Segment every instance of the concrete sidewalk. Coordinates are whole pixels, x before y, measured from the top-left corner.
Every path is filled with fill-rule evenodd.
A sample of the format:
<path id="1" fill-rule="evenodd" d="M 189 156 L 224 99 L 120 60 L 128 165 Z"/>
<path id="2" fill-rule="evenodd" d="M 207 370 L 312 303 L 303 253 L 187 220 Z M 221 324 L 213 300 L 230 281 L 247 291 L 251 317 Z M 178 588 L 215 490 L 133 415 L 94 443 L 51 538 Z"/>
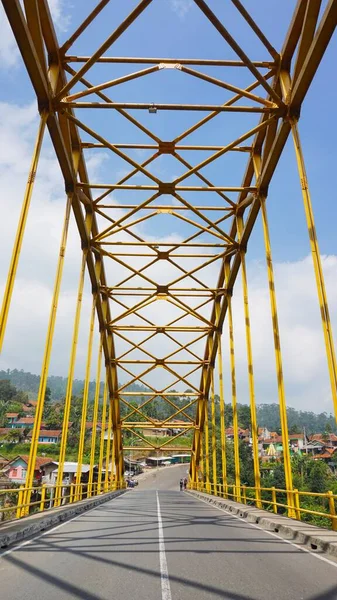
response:
<path id="1" fill-rule="evenodd" d="M 222 508 L 232 514 L 245 520 L 249 523 L 258 524 L 261 529 L 275 532 L 282 537 L 298 544 L 306 546 L 312 550 L 319 550 L 337 558 L 337 532 L 319 527 L 280 515 L 275 514 L 267 511 L 226 499 L 200 492 L 189 490 L 186 492 L 215 506 Z"/>
<path id="2" fill-rule="evenodd" d="M 71 504 L 52 509 L 13 521 L 11 521 L 0 526 L 0 548 L 4 548 L 15 543 L 28 538 L 40 532 L 50 528 L 62 522 L 70 519 L 103 503 L 113 499 L 128 491 L 126 490 L 119 490 L 106 493 L 99 496 L 87 499 Z"/>

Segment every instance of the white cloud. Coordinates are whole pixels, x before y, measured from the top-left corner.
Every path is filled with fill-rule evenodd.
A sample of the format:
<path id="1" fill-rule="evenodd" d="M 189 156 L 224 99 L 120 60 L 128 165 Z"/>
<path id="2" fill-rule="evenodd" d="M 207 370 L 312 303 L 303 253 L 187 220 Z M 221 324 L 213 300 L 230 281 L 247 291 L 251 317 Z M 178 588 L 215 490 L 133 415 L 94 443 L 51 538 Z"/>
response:
<path id="1" fill-rule="evenodd" d="M 15 67 L 18 63 L 20 54 L 13 34 L 3 7 L 1 4 L 0 9 L 0 69 L 6 70 Z M 69 8 L 65 0 L 49 0 L 49 5 L 50 9 L 56 29 L 62 32 L 67 31 L 70 24 L 71 18 L 67 11 Z"/>
<path id="2" fill-rule="evenodd" d="M 61 31 L 63 32 L 67 31 L 70 24 L 71 19 L 70 15 L 65 12 L 67 8 L 67 2 L 64 0 L 49 0 L 49 5 L 55 26 Z M 69 8 L 69 2 L 68 4 L 68 10 Z"/>
<path id="3" fill-rule="evenodd" d="M 47 135 L 44 143 L 29 215 L 0 368 L 22 368 L 36 373 L 40 370 L 65 204 L 65 198 L 62 179 Z M 299 261 L 274 264 L 288 405 L 299 408 L 330 411 L 332 407 L 322 331 L 311 259 L 307 257 Z M 1 182 L 0 211 L 6 218 L 0 220 L 0 294 L 4 286 L 38 123 L 35 102 L 26 106 L 0 105 L 2 118 L 0 125 L 0 174 Z M 269 301 L 265 264 L 248 260 L 249 290 L 254 363 L 256 383 L 256 399 L 257 403 L 277 401 L 277 393 Z M 51 367 L 51 374 L 67 374 L 81 253 L 76 226 L 72 221 L 69 236 Z M 237 366 L 238 400 L 248 402 L 245 334 L 241 292 L 240 273 L 233 299 Z M 323 265 L 334 328 L 337 332 L 336 312 L 337 300 L 337 256 L 323 257 Z M 85 287 L 76 376 L 82 378 L 84 373 L 87 331 L 91 301 L 89 285 Z M 156 322 L 169 320 L 177 310 L 165 301 L 159 301 L 147 308 L 147 317 Z M 129 274 L 114 262 L 107 259 L 108 282 L 117 282 Z M 163 339 L 159 342 L 157 338 L 147 345 L 147 349 L 160 357 L 175 349 Z M 230 400 L 227 329 L 225 325 L 223 341 L 225 368 L 226 400 Z M 92 177 L 97 180 L 105 156 L 91 154 L 88 161 Z M 164 271 L 160 260 L 151 271 L 151 277 L 156 281 L 170 278 L 175 270 Z M 204 277 L 208 280 L 216 278 L 219 264 L 215 264 Z M 172 228 L 170 235 L 160 241 L 178 241 L 179 237 Z M 163 374 L 163 370 L 155 370 L 156 383 Z M 203 340 L 197 345 L 202 354 Z M 198 384 L 199 374 L 192 380 Z M 139 258 L 136 266 L 142 266 Z M 113 310 L 117 315 L 117 306 Z"/>
<path id="4" fill-rule="evenodd" d="M 170 0 L 170 5 L 172 10 L 177 14 L 179 18 L 183 19 L 187 13 L 188 13 L 192 6 L 193 2 L 192 0 Z"/>
<path id="5" fill-rule="evenodd" d="M 11 68 L 16 65 L 17 61 L 19 57 L 19 53 L 15 39 L 7 19 L 6 15 L 1 4 L 0 11 L 0 62 L 1 68 Z"/>

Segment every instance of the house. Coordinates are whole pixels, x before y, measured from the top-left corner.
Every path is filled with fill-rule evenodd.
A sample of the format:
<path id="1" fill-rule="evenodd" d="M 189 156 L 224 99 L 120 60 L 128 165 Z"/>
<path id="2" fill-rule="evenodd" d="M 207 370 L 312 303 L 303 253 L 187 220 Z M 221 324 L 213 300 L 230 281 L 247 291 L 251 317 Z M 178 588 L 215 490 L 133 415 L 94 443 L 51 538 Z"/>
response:
<path id="1" fill-rule="evenodd" d="M 25 483 L 27 471 L 29 457 L 25 455 L 19 455 L 8 462 L 4 469 L 4 472 L 10 481 L 14 483 L 21 484 Z M 36 460 L 34 472 L 34 479 L 41 482 L 42 476 L 41 468 L 44 466 L 43 465 L 50 462 L 52 460 L 50 458 L 40 457 L 36 457 Z"/>
<path id="2" fill-rule="evenodd" d="M 58 467 L 59 463 L 48 458 L 48 462 L 43 466 L 42 473 L 42 481 L 46 484 L 53 485 L 56 483 L 58 471 Z M 63 477 L 62 484 L 68 485 L 76 481 L 76 476 L 77 472 L 78 464 L 77 462 L 64 462 L 63 473 Z M 90 470 L 90 465 L 82 464 L 81 468 L 82 476 L 88 474 Z"/>
<path id="3" fill-rule="evenodd" d="M 275 449 L 275 456 L 279 455 L 283 450 L 283 439 L 281 435 L 276 435 L 259 441 L 259 446 L 262 451 L 261 454 L 262 456 L 268 454 L 268 450 L 270 449 L 270 457 L 274 451 L 271 449 Z M 304 447 L 304 434 L 288 434 L 289 446 L 291 451 L 294 452 L 302 451 Z"/>
<path id="4" fill-rule="evenodd" d="M 55 444 L 60 442 L 61 438 L 62 430 L 49 430 L 41 429 L 39 433 L 38 443 L 45 444 Z M 33 433 L 29 431 L 28 438 L 31 439 Z"/>
<path id="5" fill-rule="evenodd" d="M 41 443 L 58 443 L 62 440 L 61 439 L 62 430 L 40 430 L 39 435 L 38 442 Z"/>
<path id="6" fill-rule="evenodd" d="M 306 442 L 305 447 L 304 445 L 304 450 L 306 454 L 310 454 L 313 456 L 322 453 L 323 450 L 325 446 L 325 443 L 321 440 L 309 440 L 309 442 Z"/>
<path id="7" fill-rule="evenodd" d="M 239 439 L 241 439 L 247 442 L 251 441 L 250 440 L 250 433 L 249 429 L 243 429 L 239 427 L 238 430 L 238 435 Z M 232 427 L 228 427 L 230 428 L 226 428 L 225 433 L 227 439 L 234 439 L 234 428 Z"/>
<path id="8" fill-rule="evenodd" d="M 288 434 L 288 437 L 291 449 L 296 452 L 300 450 L 301 452 L 303 449 L 305 444 L 305 440 L 303 432 L 302 434 Z"/>
<path id="9" fill-rule="evenodd" d="M 30 408 L 30 409 L 35 410 L 35 409 L 37 405 L 37 401 L 34 401 L 30 400 L 26 402 L 25 405 Z"/>
<path id="10" fill-rule="evenodd" d="M 15 421 L 16 423 L 19 418 L 19 413 L 6 413 L 6 417 L 7 423 L 11 426 L 14 424 L 15 427 Z"/>
<path id="11" fill-rule="evenodd" d="M 34 417 L 22 417 L 15 422 L 10 425 L 13 428 L 33 428 L 34 422 Z"/>
<path id="12" fill-rule="evenodd" d="M 274 432 L 270 432 L 267 428 L 268 427 L 259 427 L 258 430 L 258 436 L 260 440 L 268 439 L 271 437 L 271 433 L 275 433 Z"/>
<path id="13" fill-rule="evenodd" d="M 147 428 L 142 430 L 142 435 L 145 437 L 166 437 L 170 435 L 171 434 L 171 430 L 167 428 L 155 427 L 150 427 L 152 428 Z"/>
<path id="14" fill-rule="evenodd" d="M 86 422 L 85 428 L 87 433 L 91 434 L 93 429 L 93 422 Z M 97 421 L 96 429 L 96 433 L 97 432 L 101 431 L 102 427 L 102 423 L 99 421 Z"/>
<path id="15" fill-rule="evenodd" d="M 319 454 L 315 454 L 317 455 L 313 456 L 313 460 L 323 460 L 326 462 L 330 462 L 336 450 L 336 448 L 326 448 Z"/>
<path id="16" fill-rule="evenodd" d="M 22 412 L 24 412 L 26 416 L 33 416 L 37 405 L 37 402 L 35 401 L 27 401 L 22 407 Z"/>
<path id="17" fill-rule="evenodd" d="M 146 458 L 146 465 L 154 467 L 159 466 L 163 466 L 165 462 L 166 463 L 171 463 L 172 457 L 170 456 L 152 456 L 154 457 L 149 456 L 147 457 Z"/>
<path id="18" fill-rule="evenodd" d="M 104 434 L 104 441 L 107 441 L 109 437 L 108 432 L 108 428 L 106 428 Z M 111 427 L 110 436 L 110 440 L 113 440 L 113 432 Z"/>

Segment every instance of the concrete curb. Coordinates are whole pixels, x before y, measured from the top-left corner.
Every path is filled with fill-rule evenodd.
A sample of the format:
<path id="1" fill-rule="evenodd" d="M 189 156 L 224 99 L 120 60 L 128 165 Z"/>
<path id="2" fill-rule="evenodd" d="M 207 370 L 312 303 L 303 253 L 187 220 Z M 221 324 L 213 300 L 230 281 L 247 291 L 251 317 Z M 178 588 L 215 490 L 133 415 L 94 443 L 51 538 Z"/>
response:
<path id="1" fill-rule="evenodd" d="M 257 524 L 263 529 L 274 532 L 288 540 L 292 541 L 297 544 L 305 546 L 310 549 L 326 553 L 337 558 L 337 532 L 318 527 L 280 515 L 275 514 L 230 500 L 224 499 L 204 493 L 190 490 L 188 490 L 188 493 L 213 505 L 220 507 L 252 524 Z"/>
<path id="2" fill-rule="evenodd" d="M 0 527 L 0 548 L 5 548 L 17 542 L 19 542 L 40 532 L 48 529 L 58 524 L 68 520 L 78 515 L 99 505 L 115 498 L 126 492 L 128 490 L 119 490 L 111 492 L 92 498 L 83 500 L 76 503 L 52 509 L 42 513 L 37 513 L 28 517 L 5 524 Z"/>

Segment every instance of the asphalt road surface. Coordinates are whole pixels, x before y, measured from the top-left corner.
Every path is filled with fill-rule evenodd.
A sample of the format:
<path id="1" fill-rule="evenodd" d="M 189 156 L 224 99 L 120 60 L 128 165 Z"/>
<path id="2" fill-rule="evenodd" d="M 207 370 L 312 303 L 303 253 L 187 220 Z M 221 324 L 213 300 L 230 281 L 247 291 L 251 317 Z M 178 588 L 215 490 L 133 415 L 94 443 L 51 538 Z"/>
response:
<path id="1" fill-rule="evenodd" d="M 0 600 L 68 600 L 72 599 L 95 600 L 202 600 L 208 599 L 245 600 L 337 600 L 337 563 L 325 561 L 286 542 L 178 490 L 179 479 L 186 471 L 186 466 L 161 469 L 146 477 L 137 488 L 18 547 L 10 549 L 0 557 Z"/>

